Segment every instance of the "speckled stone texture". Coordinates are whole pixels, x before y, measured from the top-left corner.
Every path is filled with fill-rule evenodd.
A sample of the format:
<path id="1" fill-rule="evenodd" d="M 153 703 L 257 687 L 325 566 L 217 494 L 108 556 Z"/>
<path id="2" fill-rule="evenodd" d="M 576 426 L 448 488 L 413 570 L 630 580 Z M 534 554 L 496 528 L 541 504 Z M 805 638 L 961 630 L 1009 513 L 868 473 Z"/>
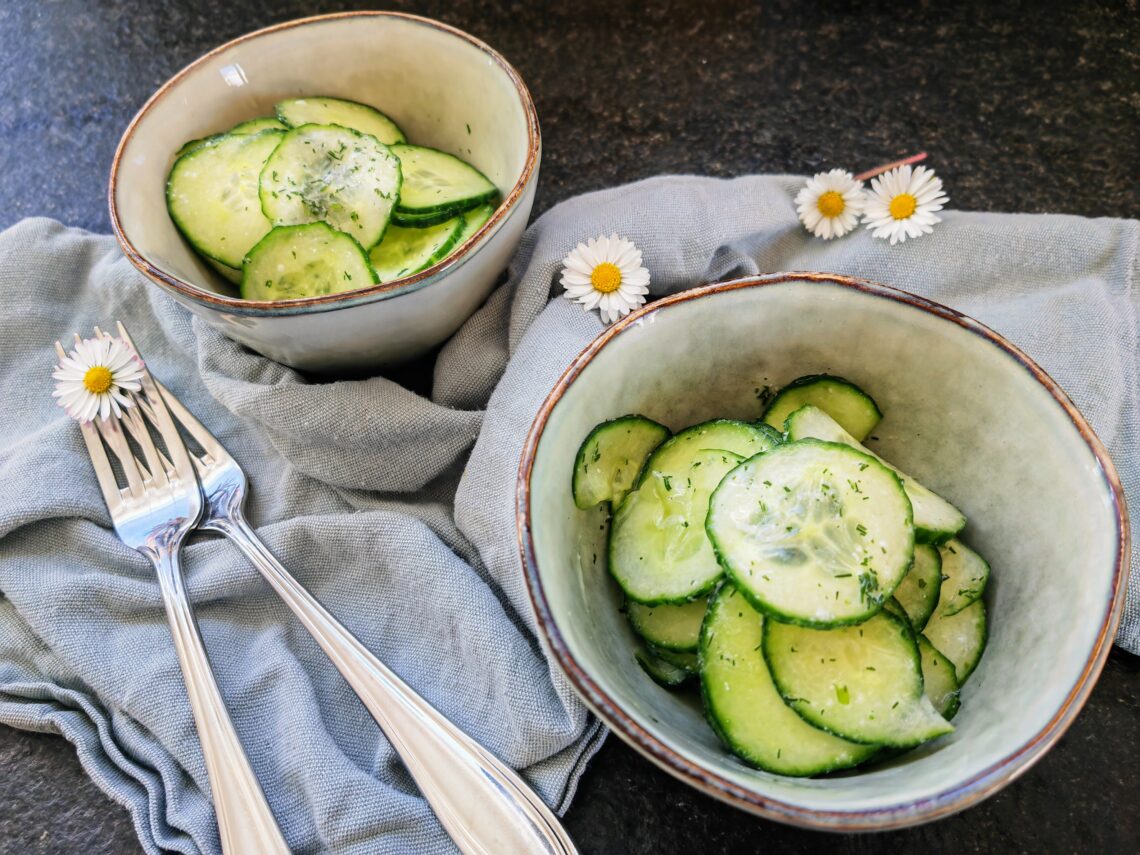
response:
<path id="1" fill-rule="evenodd" d="M 323 11 L 386 6 L 441 19 L 485 39 L 515 64 L 535 95 L 545 140 L 536 215 L 568 196 L 660 173 L 681 172 L 731 176 L 754 172 L 808 172 L 839 165 L 857 171 L 917 150 L 928 150 L 955 208 L 1136 217 L 1140 211 L 1135 182 L 1140 171 L 1140 20 L 1136 0 L 1080 3 L 908 3 L 895 10 L 851 4 L 686 2 L 653 5 L 610 0 L 551 3 L 436 2 L 348 4 L 241 0 L 149 3 L 144 0 L 5 0 L 0 12 L 0 228 L 29 215 L 46 215 L 96 231 L 109 231 L 104 188 L 110 161 L 122 129 L 149 94 L 178 68 L 229 38 L 261 26 Z M 583 853 L 808 852 L 1036 853 L 1123 852 L 1140 850 L 1140 659 L 1115 650 L 1085 711 L 1055 749 L 1019 781 L 977 808 L 931 826 L 887 835 L 839 836 L 796 830 L 753 818 L 695 793 L 611 738 L 587 772 L 566 822 Z M 70 745 L 58 738 L 0 728 L 0 853 L 133 853 L 139 851 L 129 817 L 83 776 Z M 400 373 L 400 379 L 418 390 L 431 384 L 429 359 Z"/>

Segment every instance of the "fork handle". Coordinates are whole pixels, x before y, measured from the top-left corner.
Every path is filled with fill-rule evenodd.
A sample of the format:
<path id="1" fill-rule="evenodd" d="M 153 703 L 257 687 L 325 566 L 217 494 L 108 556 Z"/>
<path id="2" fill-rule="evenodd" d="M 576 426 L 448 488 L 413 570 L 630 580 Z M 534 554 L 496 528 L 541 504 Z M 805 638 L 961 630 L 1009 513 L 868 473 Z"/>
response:
<path id="1" fill-rule="evenodd" d="M 222 850 L 229 855 L 289 855 L 289 849 L 280 831 L 233 726 L 213 674 L 185 589 L 177 551 L 161 550 L 150 556 L 156 568 L 167 616 L 202 747 L 217 817 Z"/>
<path id="2" fill-rule="evenodd" d="M 277 562 L 242 516 L 232 513 L 230 519 L 212 521 L 209 526 L 233 540 L 306 627 L 371 713 L 399 755 L 449 835 L 464 855 L 500 855 L 504 853 L 545 853 L 549 855 L 576 855 L 577 850 L 558 820 L 531 788 L 512 770 L 443 716 L 373 655 Z"/>

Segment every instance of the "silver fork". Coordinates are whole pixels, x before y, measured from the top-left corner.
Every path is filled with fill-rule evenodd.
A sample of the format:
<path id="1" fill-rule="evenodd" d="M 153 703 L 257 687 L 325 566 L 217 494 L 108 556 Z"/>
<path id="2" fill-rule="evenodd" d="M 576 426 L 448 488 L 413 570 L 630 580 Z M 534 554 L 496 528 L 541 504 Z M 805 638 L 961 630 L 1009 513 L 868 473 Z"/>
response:
<path id="1" fill-rule="evenodd" d="M 81 423 L 82 433 L 118 537 L 128 546 L 145 555 L 155 567 L 172 636 L 201 744 L 216 812 L 222 848 L 226 853 L 263 853 L 288 855 L 289 851 L 244 752 L 218 689 L 186 592 L 180 566 L 180 550 L 185 537 L 199 521 L 204 503 L 191 459 L 149 372 L 144 372 L 141 395 L 134 396 L 135 403 L 146 408 L 166 447 L 166 455 L 159 451 L 135 408 L 126 409 L 121 420 L 114 417 Z M 145 465 L 137 459 L 123 431 L 124 422 L 144 454 Z M 128 485 L 121 489 L 106 450 L 115 456 Z M 58 341 L 56 347 L 61 359 L 66 355 Z M 120 323 L 119 330 L 125 341 L 126 332 Z"/>
<path id="2" fill-rule="evenodd" d="M 501 855 L 505 853 L 549 853 L 553 855 L 574 855 L 577 851 L 559 821 L 532 789 L 512 770 L 442 715 L 369 651 L 285 570 L 246 522 L 243 508 L 248 482 L 240 466 L 211 434 L 162 384 L 155 383 L 172 415 L 205 452 L 191 455 L 207 503 L 199 528 L 217 531 L 233 541 L 305 626 L 365 705 L 405 763 L 424 796 L 459 849 L 468 855 Z M 123 339 L 135 349 L 124 330 Z"/>

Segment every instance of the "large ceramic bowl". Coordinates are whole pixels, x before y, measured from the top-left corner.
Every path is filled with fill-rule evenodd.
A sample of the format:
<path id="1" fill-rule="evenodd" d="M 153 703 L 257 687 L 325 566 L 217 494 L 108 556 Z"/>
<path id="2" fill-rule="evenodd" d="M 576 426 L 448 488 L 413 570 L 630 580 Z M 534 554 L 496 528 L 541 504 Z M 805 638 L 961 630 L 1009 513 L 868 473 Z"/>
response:
<path id="1" fill-rule="evenodd" d="M 150 280 L 211 325 L 270 358 L 304 369 L 327 371 L 403 361 L 429 349 L 449 336 L 483 302 L 520 241 L 533 202 L 540 157 L 540 135 L 533 101 L 516 71 L 485 43 L 444 24 L 397 13 L 363 12 L 323 16 L 290 22 L 249 34 L 214 50 L 178 73 L 152 96 L 127 128 L 116 153 L 110 177 L 109 200 L 113 229 L 126 255 Z M 396 120 L 411 141 L 458 154 L 484 172 L 500 189 L 505 200 L 493 217 L 447 259 L 413 276 L 350 292 L 292 301 L 256 302 L 239 299 L 236 290 L 195 254 L 176 229 L 165 209 L 165 181 L 176 152 L 184 142 L 224 130 L 247 118 L 272 114 L 274 103 L 284 98 L 315 94 L 342 97 L 375 105 Z"/>
<path id="2" fill-rule="evenodd" d="M 575 360 L 540 409 L 522 457 L 518 498 L 520 546 L 535 611 L 547 648 L 587 704 L 621 737 L 666 770 L 710 795 L 785 823 L 838 830 L 884 829 L 919 823 L 960 811 L 1000 789 L 1038 760 L 1070 725 L 1088 697 L 1112 643 L 1123 603 L 1129 538 L 1120 483 L 1104 448 L 1061 389 L 1025 355 L 988 328 L 945 307 L 876 284 L 820 274 L 782 274 L 704 287 L 657 302 L 612 326 Z M 875 431 L 875 450 L 962 508 L 970 519 L 963 538 L 989 558 L 993 571 L 986 597 L 990 620 L 989 643 L 978 668 L 965 686 L 954 733 L 880 766 L 816 779 L 786 778 L 751 769 L 725 750 L 703 718 L 698 702 L 657 687 L 634 662 L 635 642 L 619 610 L 620 596 L 604 567 L 600 513 L 576 510 L 569 490 L 576 449 L 593 425 L 624 413 L 640 412 L 675 429 L 717 416 L 756 419 L 760 412 L 757 391 L 817 371 L 845 376 L 871 392 L 886 415 Z"/>

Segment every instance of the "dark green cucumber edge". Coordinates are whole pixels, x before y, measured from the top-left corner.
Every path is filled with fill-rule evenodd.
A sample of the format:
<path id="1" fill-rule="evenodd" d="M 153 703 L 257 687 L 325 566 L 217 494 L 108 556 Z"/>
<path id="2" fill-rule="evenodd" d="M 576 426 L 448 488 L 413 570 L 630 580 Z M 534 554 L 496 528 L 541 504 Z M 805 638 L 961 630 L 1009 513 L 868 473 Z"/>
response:
<path id="1" fill-rule="evenodd" d="M 499 196 L 499 190 L 487 176 L 468 162 L 449 152 L 427 146 L 415 145 L 415 148 L 426 149 L 456 160 L 473 170 L 491 184 L 493 189 L 480 196 L 466 197 L 461 202 L 428 206 L 423 208 L 413 208 L 401 207 L 399 200 L 393 211 L 412 218 L 417 218 L 423 216 L 431 216 L 443 211 L 453 211 L 457 213 L 463 213 L 473 208 L 491 201 Z M 401 143 L 393 143 L 392 146 L 401 145 L 413 145 L 405 141 Z"/>
<path id="2" fill-rule="evenodd" d="M 830 629 L 862 623 L 877 614 L 893 595 L 894 587 L 882 592 L 883 602 L 864 613 L 840 621 L 816 622 L 787 614 L 761 602 L 752 595 L 734 574 L 723 554 L 720 545 L 709 527 L 710 513 L 706 517 L 705 531 L 716 557 L 726 576 L 756 610 L 781 622 L 814 629 Z M 874 458 L 842 443 L 833 443 L 809 438 L 795 441 L 799 443 L 808 443 L 838 447 L 859 455 L 889 473 L 898 483 L 899 489 L 903 490 L 901 482 L 895 473 Z M 779 445 L 743 461 L 727 473 L 717 487 L 710 495 L 710 509 L 716 495 L 733 471 L 763 454 L 774 453 L 784 446 Z M 917 540 L 912 538 L 910 563 L 913 563 L 913 548 Z M 913 529 L 913 510 L 908 512 L 908 519 Z"/>
<path id="3" fill-rule="evenodd" d="M 498 206 L 500 199 L 497 189 L 489 198 L 483 199 L 472 197 L 474 204 L 467 204 L 466 200 L 463 204 L 440 208 L 425 214 L 415 214 L 402 211 L 397 207 L 392 210 L 392 222 L 396 225 L 407 228 L 424 228 L 439 224 L 455 217 L 460 216 L 485 204 L 494 203 Z"/>
<path id="4" fill-rule="evenodd" d="M 785 392 L 813 384 L 820 381 L 830 381 L 847 387 L 868 401 L 881 420 L 883 414 L 873 397 L 856 384 L 842 377 L 824 373 L 820 373 L 797 378 L 781 388 L 768 403 L 760 417 L 761 421 L 765 420 L 769 412 L 773 409 Z"/>
<path id="5" fill-rule="evenodd" d="M 638 649 L 635 653 L 635 659 L 645 673 L 656 683 L 666 689 L 673 690 L 680 688 L 692 680 L 696 675 L 677 665 L 667 661 L 655 655 L 650 649 Z M 671 668 L 684 674 L 680 679 L 672 679 L 656 666 L 658 661 Z"/>
<path id="6" fill-rule="evenodd" d="M 290 124 L 278 111 L 277 105 L 285 101 L 306 100 L 326 100 L 337 101 L 358 106 L 375 113 L 381 116 L 395 127 L 401 137 L 400 141 L 393 143 L 381 143 L 385 145 L 407 144 L 407 137 L 403 130 L 389 115 L 370 105 L 338 96 L 324 95 L 304 95 L 291 98 L 283 99 L 274 105 L 274 117 L 289 128 L 300 127 Z"/>
<path id="7" fill-rule="evenodd" d="M 586 448 L 591 440 L 604 428 L 628 421 L 646 422 L 661 429 L 664 435 L 658 447 L 673 435 L 668 428 L 653 420 L 639 414 L 628 414 L 623 416 L 600 423 L 589 432 L 580 445 L 574 461 L 571 483 L 572 497 L 577 495 L 576 484 Z M 633 483 L 634 489 L 640 481 L 640 471 Z M 576 507 L 582 510 L 586 510 L 589 508 L 583 508 L 575 502 Z M 645 460 L 649 460 L 653 456 L 651 451 Z"/>

